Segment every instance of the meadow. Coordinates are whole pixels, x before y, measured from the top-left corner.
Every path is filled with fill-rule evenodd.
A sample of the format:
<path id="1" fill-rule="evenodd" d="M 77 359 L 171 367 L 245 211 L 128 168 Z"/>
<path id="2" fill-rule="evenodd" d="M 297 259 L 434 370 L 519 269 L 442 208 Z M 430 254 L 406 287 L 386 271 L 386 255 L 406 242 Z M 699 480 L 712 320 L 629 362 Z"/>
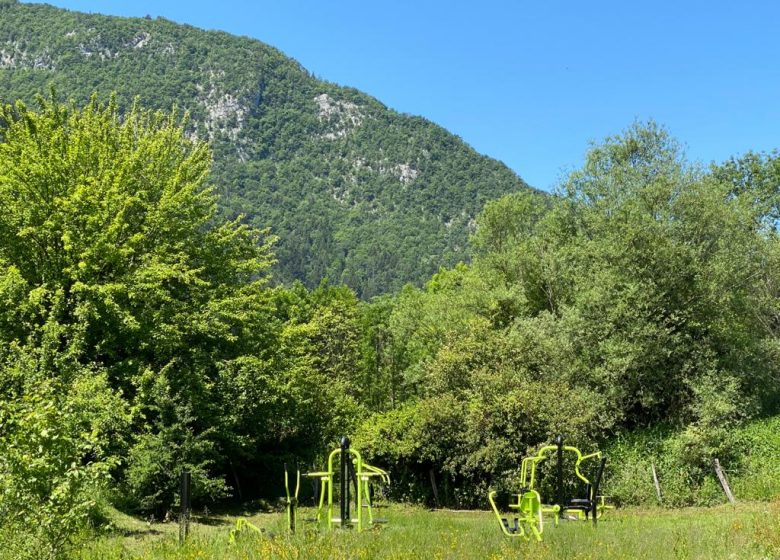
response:
<path id="1" fill-rule="evenodd" d="M 624 508 L 608 512 L 595 528 L 589 523 L 568 521 L 556 528 L 547 523 L 543 543 L 529 542 L 503 537 L 492 514 L 487 511 L 430 511 L 417 507 L 393 505 L 382 512 L 388 523 L 360 533 L 351 530 L 319 531 L 305 522 L 299 532 L 291 536 L 285 529 L 284 512 L 246 514 L 251 523 L 264 530 L 263 534 L 245 530 L 239 533 L 235 543 L 229 542 L 229 535 L 240 515 L 195 516 L 185 545 L 178 545 L 178 525 L 174 523 L 150 523 L 117 513 L 113 514 L 113 530 L 80 550 L 79 557 L 84 560 L 101 559 L 275 559 L 296 560 L 313 559 L 489 559 L 546 558 L 592 559 L 668 559 L 753 559 L 776 558 L 780 556 L 780 501 L 742 503 L 704 508 L 663 509 L 659 508 Z M 312 515 L 311 510 L 302 509 L 301 520 Z"/>

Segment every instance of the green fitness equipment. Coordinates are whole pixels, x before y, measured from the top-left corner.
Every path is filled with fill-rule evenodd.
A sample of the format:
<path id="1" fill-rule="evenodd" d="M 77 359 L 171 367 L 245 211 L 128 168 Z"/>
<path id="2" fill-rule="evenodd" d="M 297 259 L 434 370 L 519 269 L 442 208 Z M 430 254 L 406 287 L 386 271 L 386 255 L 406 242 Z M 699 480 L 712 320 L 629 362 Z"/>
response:
<path id="1" fill-rule="evenodd" d="M 554 453 L 556 457 L 556 501 L 554 505 L 558 507 L 557 511 L 551 506 L 543 506 L 544 513 L 553 513 L 556 526 L 559 519 L 573 516 L 577 519 L 587 519 L 591 517 L 595 525 L 597 518 L 601 516 L 605 510 L 611 507 L 605 504 L 605 496 L 598 495 L 598 489 L 600 485 L 606 460 L 599 451 L 585 455 L 576 447 L 564 445 L 562 437 L 558 436 L 555 441 L 555 445 L 545 446 L 539 449 L 535 455 L 523 459 L 521 470 L 521 487 L 533 490 L 537 481 L 535 476 L 537 465 L 547 459 Z M 564 493 L 564 472 L 563 457 L 566 452 L 575 454 L 574 475 L 584 483 L 585 491 L 583 497 L 575 498 L 567 502 Z M 596 475 L 594 484 L 582 473 L 581 468 L 584 462 L 595 459 L 599 461 Z"/>
<path id="2" fill-rule="evenodd" d="M 521 489 L 516 502 L 509 504 L 510 509 L 516 510 L 517 514 L 511 526 L 508 519 L 502 517 L 495 502 L 496 491 L 491 491 L 488 496 L 492 509 L 498 520 L 503 533 L 508 536 L 529 539 L 532 534 L 540 542 L 543 531 L 543 514 L 552 514 L 557 527 L 560 518 L 568 519 L 567 513 L 585 521 L 590 517 L 595 525 L 597 518 L 601 517 L 606 509 L 612 509 L 605 502 L 605 497 L 598 494 L 606 459 L 599 451 L 585 455 L 577 448 L 564 445 L 562 437 L 558 435 L 554 445 L 545 446 L 539 449 L 535 455 L 524 458 L 521 464 Z M 536 466 L 549 458 L 554 452 L 556 456 L 556 503 L 549 505 L 542 504 L 540 496 L 536 488 Z M 565 499 L 563 457 L 565 452 L 574 453 L 576 458 L 574 468 L 575 476 L 585 484 L 585 496 L 573 499 L 567 503 Z M 580 467 L 584 462 L 593 459 L 598 459 L 599 463 L 594 484 L 581 472 Z"/>
<path id="3" fill-rule="evenodd" d="M 336 527 L 349 527 L 356 525 L 359 532 L 365 528 L 386 521 L 373 518 L 371 499 L 371 482 L 375 479 L 388 484 L 390 480 L 388 472 L 364 463 L 360 454 L 357 450 L 350 448 L 350 442 L 347 437 L 343 437 L 339 448 L 334 449 L 328 456 L 327 470 L 323 471 L 305 473 L 304 476 L 319 480 L 319 502 L 316 519 L 317 524 L 321 524 L 323 516 L 327 514 L 327 526 L 330 530 Z M 334 517 L 334 479 L 337 474 L 340 486 L 339 499 L 339 515 Z M 352 481 L 355 488 L 355 517 L 351 516 L 350 481 Z M 339 471 L 335 470 L 335 460 L 339 457 Z M 367 519 L 364 518 L 363 509 L 367 510 Z M 327 508 L 325 502 L 327 496 Z"/>
<path id="4" fill-rule="evenodd" d="M 542 541 L 543 525 L 543 508 L 538 491 L 526 489 L 517 495 L 517 502 L 509 505 L 511 509 L 517 510 L 516 515 L 513 519 L 513 525 L 510 524 L 508 519 L 502 517 L 495 502 L 496 491 L 491 491 L 488 496 L 491 506 L 504 534 L 510 537 L 518 537 L 528 540 L 533 536 L 538 541 Z"/>
<path id="5" fill-rule="evenodd" d="M 235 527 L 229 532 L 229 544 L 236 544 L 241 533 L 251 531 L 258 535 L 262 535 L 265 531 L 263 529 L 259 528 L 243 518 L 239 518 L 236 522 Z"/>

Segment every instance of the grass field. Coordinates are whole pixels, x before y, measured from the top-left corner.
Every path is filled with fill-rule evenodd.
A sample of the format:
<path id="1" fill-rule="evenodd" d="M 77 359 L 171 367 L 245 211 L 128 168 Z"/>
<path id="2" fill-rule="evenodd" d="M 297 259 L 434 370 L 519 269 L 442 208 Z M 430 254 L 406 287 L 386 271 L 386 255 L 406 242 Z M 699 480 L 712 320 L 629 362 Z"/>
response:
<path id="1" fill-rule="evenodd" d="M 92 542 L 79 552 L 82 559 L 358 559 L 514 559 L 518 558 L 561 559 L 657 559 L 780 558 L 780 502 L 766 503 L 757 502 L 726 506 L 674 510 L 629 508 L 606 513 L 596 529 L 583 522 L 565 522 L 559 527 L 546 526 L 544 542 L 536 543 L 504 538 L 491 512 L 470 512 L 428 511 L 418 508 L 392 506 L 381 512 L 390 523 L 360 534 L 353 531 L 318 532 L 306 523 L 294 537 L 284 532 L 284 513 L 249 515 L 248 520 L 265 531 L 261 536 L 248 530 L 239 534 L 236 543 L 229 543 L 229 534 L 238 517 L 234 515 L 196 517 L 191 526 L 190 538 L 184 546 L 177 545 L 178 528 L 175 523 L 149 523 L 119 514 L 114 515 L 116 528 L 112 533 Z M 311 512 L 303 510 L 300 518 L 306 518 Z"/>

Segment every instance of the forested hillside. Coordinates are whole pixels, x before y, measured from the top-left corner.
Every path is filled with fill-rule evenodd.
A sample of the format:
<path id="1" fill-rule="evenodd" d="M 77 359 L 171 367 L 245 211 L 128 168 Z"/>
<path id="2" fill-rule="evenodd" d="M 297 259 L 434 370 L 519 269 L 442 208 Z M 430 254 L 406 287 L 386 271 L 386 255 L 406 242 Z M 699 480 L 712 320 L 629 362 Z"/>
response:
<path id="1" fill-rule="evenodd" d="M 20 98 L 27 101 L 53 86 L 60 96 L 84 104 L 94 91 L 104 100 L 115 90 L 120 108 L 126 110 L 137 96 L 144 107 L 170 110 L 174 105 L 190 113 L 189 135 L 212 143 L 215 161 L 211 182 L 218 190 L 220 209 L 230 217 L 244 213 L 253 226 L 269 227 L 279 238 L 275 279 L 287 282 L 298 278 L 311 288 L 327 276 L 332 282 L 348 284 L 363 298 L 397 289 L 407 282 L 420 282 L 440 268 L 470 258 L 468 236 L 484 203 L 508 192 L 526 189 L 527 185 L 503 164 L 477 154 L 457 137 L 422 118 L 398 114 L 363 93 L 316 79 L 296 62 L 257 40 L 197 29 L 159 18 L 130 19 L 70 12 L 49 6 L 0 1 L 0 98 L 7 102 Z"/>

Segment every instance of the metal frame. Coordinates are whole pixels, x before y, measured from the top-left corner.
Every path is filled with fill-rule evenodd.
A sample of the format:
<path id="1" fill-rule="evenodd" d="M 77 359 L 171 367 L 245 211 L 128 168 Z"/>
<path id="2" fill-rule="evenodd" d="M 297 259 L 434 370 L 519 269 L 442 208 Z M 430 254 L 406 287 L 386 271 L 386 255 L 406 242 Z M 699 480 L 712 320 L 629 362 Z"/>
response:
<path id="1" fill-rule="evenodd" d="M 513 525 L 509 524 L 509 519 L 502 517 L 495 502 L 496 491 L 491 491 L 488 495 L 488 499 L 504 534 L 509 537 L 517 537 L 528 541 L 533 536 L 536 541 L 541 541 L 544 528 L 543 517 L 543 508 L 539 494 L 534 490 L 527 490 L 517 495 L 517 503 L 508 505 L 512 509 L 517 510 L 517 516 L 513 518 Z"/>
<path id="2" fill-rule="evenodd" d="M 605 510 L 614 508 L 605 503 L 605 496 L 599 495 L 598 492 L 606 460 L 600 451 L 584 455 L 578 448 L 564 445 L 562 437 L 558 435 L 555 445 L 542 446 L 535 455 L 524 458 L 521 465 L 521 487 L 533 490 L 536 482 L 536 465 L 549 458 L 553 451 L 557 457 L 557 503 L 558 509 L 554 510 L 553 506 L 542 506 L 544 513 L 554 513 L 556 526 L 561 516 L 565 514 L 567 510 L 583 512 L 585 519 L 592 517 L 594 524 L 598 517 L 602 516 Z M 574 505 L 565 503 L 563 492 L 563 452 L 570 452 L 575 454 L 576 458 L 574 469 L 575 476 L 585 484 L 587 491 L 587 496 L 581 500 L 581 504 Z M 599 462 L 595 485 L 580 470 L 582 463 L 596 458 Z"/>
<path id="3" fill-rule="evenodd" d="M 577 447 L 563 445 L 563 438 L 558 435 L 554 445 L 543 446 L 534 455 L 524 458 L 521 463 L 520 483 L 521 489 L 516 502 L 508 504 L 510 509 L 516 510 L 517 516 L 513 518 L 513 525 L 509 524 L 509 519 L 502 517 L 495 502 L 496 491 L 491 491 L 487 497 L 504 534 L 510 537 L 519 537 L 528 540 L 533 536 L 537 541 L 541 541 L 543 532 L 543 514 L 552 514 L 555 527 L 567 511 L 576 512 L 577 519 L 587 520 L 590 516 L 595 526 L 597 518 L 603 515 L 604 511 L 613 507 L 605 503 L 605 497 L 598 493 L 606 461 L 600 451 L 584 455 Z M 555 454 L 557 460 L 556 471 L 556 503 L 549 505 L 543 504 L 539 493 L 536 489 L 536 466 Z M 574 453 L 576 457 L 574 468 L 574 475 L 585 484 L 587 494 L 586 498 L 579 499 L 574 503 L 566 503 L 563 487 L 564 483 L 563 457 L 565 452 Z M 579 469 L 585 461 L 597 459 L 599 464 L 594 484 Z"/>
<path id="4" fill-rule="evenodd" d="M 377 522 L 373 516 L 370 492 L 370 485 L 373 479 L 377 479 L 389 485 L 389 475 L 386 471 L 363 462 L 362 457 L 357 450 L 350 448 L 349 438 L 343 437 L 339 448 L 335 449 L 328 455 L 327 470 L 323 471 L 304 473 L 306 477 L 319 479 L 320 483 L 319 500 L 316 522 L 321 525 L 323 515 L 327 513 L 327 526 L 330 530 L 336 527 L 347 527 L 355 525 L 359 531 Z M 339 458 L 339 479 L 340 485 L 339 506 L 339 517 L 334 516 L 334 478 L 337 473 L 334 463 L 337 457 Z M 351 500 L 350 495 L 350 481 L 353 477 L 356 488 L 355 505 L 357 510 L 354 518 L 350 513 Z M 364 518 L 363 509 L 367 509 L 367 519 Z M 327 510 L 325 501 L 327 496 Z"/>

